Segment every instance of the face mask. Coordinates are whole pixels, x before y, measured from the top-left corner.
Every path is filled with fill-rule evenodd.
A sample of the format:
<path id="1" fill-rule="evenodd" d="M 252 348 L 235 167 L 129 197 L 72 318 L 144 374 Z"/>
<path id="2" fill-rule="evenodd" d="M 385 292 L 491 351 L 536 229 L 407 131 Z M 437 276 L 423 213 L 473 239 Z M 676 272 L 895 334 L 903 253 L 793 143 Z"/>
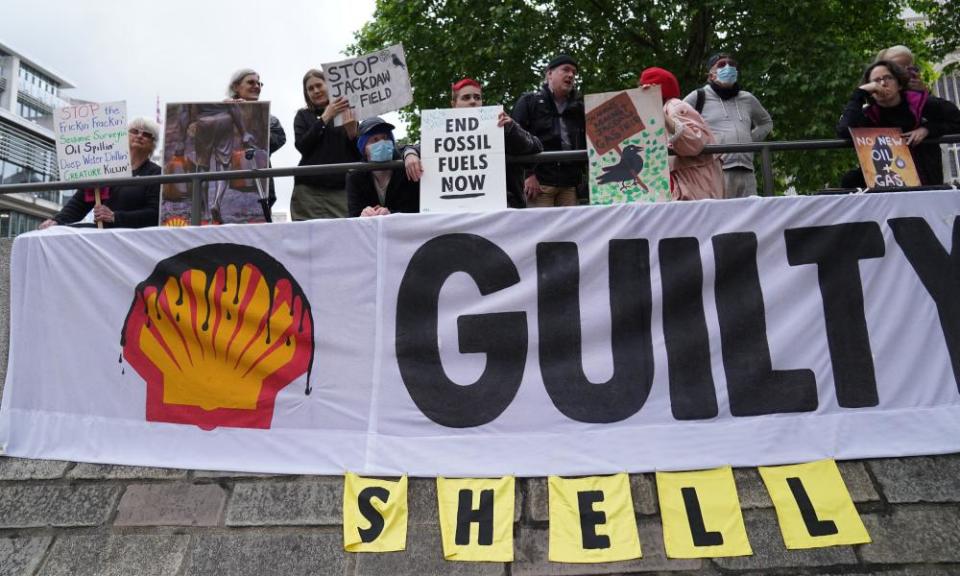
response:
<path id="1" fill-rule="evenodd" d="M 728 65 L 717 70 L 716 75 L 718 82 L 731 85 L 737 82 L 738 76 L 738 72 L 735 67 Z"/>
<path id="2" fill-rule="evenodd" d="M 386 162 L 393 159 L 394 145 L 391 140 L 381 140 L 371 145 L 368 149 L 369 160 L 373 162 Z"/>

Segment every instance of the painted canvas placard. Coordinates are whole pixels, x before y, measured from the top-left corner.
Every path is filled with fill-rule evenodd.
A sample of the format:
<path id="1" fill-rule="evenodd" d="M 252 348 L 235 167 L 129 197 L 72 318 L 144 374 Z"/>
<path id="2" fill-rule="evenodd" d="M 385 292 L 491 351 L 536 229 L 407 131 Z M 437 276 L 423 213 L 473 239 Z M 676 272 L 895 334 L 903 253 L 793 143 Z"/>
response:
<path id="1" fill-rule="evenodd" d="M 609 204 L 635 202 L 658 202 L 671 200 L 666 134 L 659 87 L 643 91 L 639 89 L 597 94 L 587 94 L 585 98 L 588 151 L 590 204 Z"/>
<path id="2" fill-rule="evenodd" d="M 885 187 L 921 186 L 920 180 L 909 148 L 899 128 L 851 128 L 850 130 L 864 178 L 869 188 Z"/>
<path id="3" fill-rule="evenodd" d="M 163 174 L 178 174 L 235 170 L 266 169 L 269 163 L 269 102 L 205 102 L 201 103 L 173 103 L 167 105 L 163 157 Z M 269 179 L 234 179 L 204 182 L 201 220 L 203 224 L 264 222 L 268 213 Z M 191 184 L 186 183 L 164 184 L 162 190 L 160 221 L 162 226 L 185 226 L 191 222 Z"/>

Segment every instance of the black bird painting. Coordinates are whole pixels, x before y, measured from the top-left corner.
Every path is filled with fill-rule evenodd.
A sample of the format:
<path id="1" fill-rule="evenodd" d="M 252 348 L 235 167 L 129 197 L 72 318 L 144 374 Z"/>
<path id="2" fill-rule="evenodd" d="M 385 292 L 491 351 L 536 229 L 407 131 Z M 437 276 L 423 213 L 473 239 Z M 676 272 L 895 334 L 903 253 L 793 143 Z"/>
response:
<path id="1" fill-rule="evenodd" d="M 392 54 L 392 62 L 394 66 L 400 67 L 406 69 L 405 65 L 396 54 Z"/>
<path id="2" fill-rule="evenodd" d="M 621 184 L 621 189 L 625 189 L 635 182 L 645 190 L 649 190 L 640 178 L 644 162 L 642 155 L 643 148 L 633 144 L 629 144 L 622 150 L 619 162 L 615 165 L 603 167 L 603 173 L 597 177 L 597 183 L 601 185 L 617 182 Z"/>

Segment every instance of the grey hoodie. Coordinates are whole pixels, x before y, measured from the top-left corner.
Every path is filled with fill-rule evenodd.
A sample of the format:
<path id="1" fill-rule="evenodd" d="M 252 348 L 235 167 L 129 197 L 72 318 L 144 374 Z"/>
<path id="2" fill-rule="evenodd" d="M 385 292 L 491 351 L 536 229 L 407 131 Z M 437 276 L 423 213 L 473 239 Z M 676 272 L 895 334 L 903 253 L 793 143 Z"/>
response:
<path id="1" fill-rule="evenodd" d="M 740 89 L 737 95 L 725 101 L 719 97 L 709 84 L 703 87 L 705 94 L 702 116 L 710 127 L 716 137 L 718 144 L 728 144 L 749 143 L 764 140 L 771 131 L 773 126 L 771 117 L 756 98 L 749 92 Z M 731 153 L 719 155 L 724 169 L 742 167 L 753 171 L 753 153 Z M 696 105 L 697 94 L 694 90 L 683 99 L 692 106 Z"/>

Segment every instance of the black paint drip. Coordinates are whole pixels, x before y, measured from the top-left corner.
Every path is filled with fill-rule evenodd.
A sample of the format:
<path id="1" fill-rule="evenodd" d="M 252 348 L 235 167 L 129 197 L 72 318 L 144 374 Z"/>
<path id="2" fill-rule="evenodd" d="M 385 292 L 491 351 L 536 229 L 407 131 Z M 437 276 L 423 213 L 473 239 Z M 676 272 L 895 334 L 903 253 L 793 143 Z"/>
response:
<path id="1" fill-rule="evenodd" d="M 179 290 L 176 306 L 182 306 L 184 293 L 183 274 L 195 270 L 204 273 L 206 280 L 204 291 L 206 305 L 206 315 L 201 329 L 206 332 L 209 328 L 210 309 L 209 294 L 219 270 L 224 272 L 224 285 L 221 291 L 226 292 L 226 276 L 230 267 L 234 267 L 237 275 L 233 305 L 240 304 L 241 271 L 248 265 L 255 267 L 267 285 L 269 302 L 267 311 L 266 330 L 266 343 L 271 343 L 270 315 L 273 311 L 275 290 L 280 281 L 287 280 L 291 287 L 290 315 L 294 317 L 297 298 L 301 303 L 301 314 L 297 330 L 301 334 L 304 329 L 304 319 L 310 316 L 310 327 L 314 326 L 310 304 L 298 282 L 281 263 L 259 248 L 237 244 L 220 243 L 204 245 L 182 252 L 159 262 L 149 277 L 136 286 L 134 298 L 123 324 L 120 341 L 121 349 L 126 345 L 127 327 L 139 298 L 143 303 L 146 325 L 150 328 L 150 316 L 145 292 L 149 288 L 156 289 L 158 296 L 155 302 L 156 315 L 160 320 L 159 295 L 170 278 L 175 279 Z M 307 379 L 305 394 L 309 395 L 312 390 L 311 382 L 312 368 L 315 352 L 313 338 L 311 334 L 309 363 L 307 369 Z M 229 311 L 226 319 L 230 319 Z"/>

